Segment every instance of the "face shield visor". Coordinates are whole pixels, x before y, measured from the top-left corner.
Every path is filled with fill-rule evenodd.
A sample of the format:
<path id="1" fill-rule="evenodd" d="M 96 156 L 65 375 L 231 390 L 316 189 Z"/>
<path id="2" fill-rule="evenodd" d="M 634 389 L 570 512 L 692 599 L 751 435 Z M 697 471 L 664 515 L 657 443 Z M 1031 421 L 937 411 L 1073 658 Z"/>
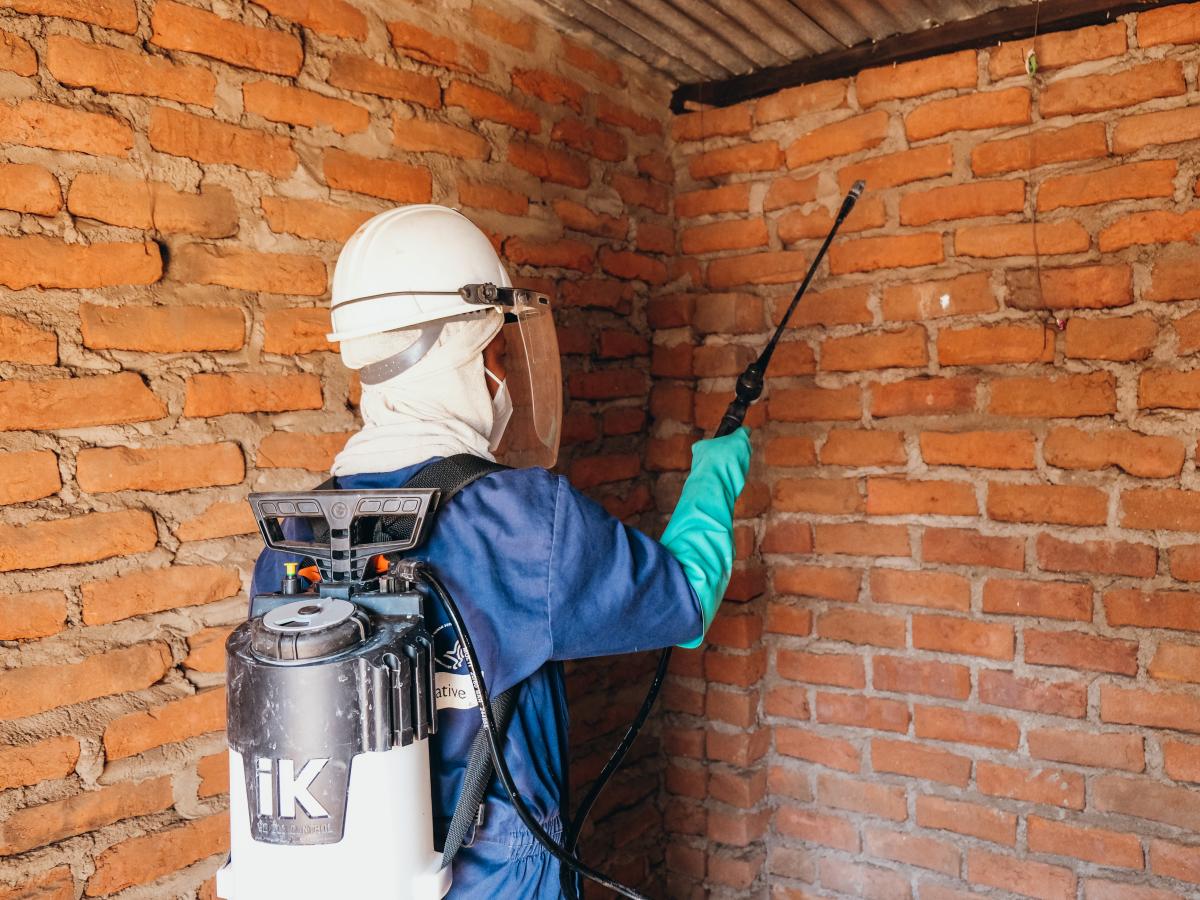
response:
<path id="1" fill-rule="evenodd" d="M 463 286 L 459 294 L 471 306 L 497 308 L 504 316 L 504 325 L 496 340 L 513 409 L 513 413 L 495 454 L 498 461 L 513 467 L 552 467 L 557 461 L 561 431 L 562 403 L 562 374 L 556 333 L 549 297 L 536 292 L 486 283 Z"/>

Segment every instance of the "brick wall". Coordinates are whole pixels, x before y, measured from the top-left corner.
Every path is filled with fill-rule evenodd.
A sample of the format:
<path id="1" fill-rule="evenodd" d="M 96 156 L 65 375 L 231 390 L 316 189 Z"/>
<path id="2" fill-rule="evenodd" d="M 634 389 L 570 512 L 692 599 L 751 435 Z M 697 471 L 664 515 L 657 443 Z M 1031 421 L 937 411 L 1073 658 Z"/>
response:
<path id="1" fill-rule="evenodd" d="M 355 387 L 325 341 L 328 276 L 341 243 L 367 216 L 396 204 L 431 200 L 459 206 L 498 240 L 523 281 L 558 295 L 570 400 L 563 468 L 619 514 L 639 519 L 654 505 L 638 452 L 649 385 L 645 301 L 651 286 L 666 279 L 674 235 L 667 215 L 673 171 L 662 149 L 667 89 L 499 3 L 424 3 L 357 8 L 341 0 L 179 3 L 168 0 L 19 0 L 0 15 L 0 458 L 0 898 L 77 896 L 206 897 L 226 839 L 222 641 L 244 612 L 243 586 L 259 546 L 244 498 L 251 491 L 315 485 L 355 423 Z M 626 720 L 636 699 L 601 663 L 571 672 L 580 773 L 598 769 L 592 740 Z M 589 840 L 629 878 L 640 878 L 661 855 L 655 825 L 624 813 Z M 646 758 L 606 801 L 609 810 L 656 794 L 661 764 Z"/>
<path id="2" fill-rule="evenodd" d="M 732 108 L 675 119 L 679 240 L 691 286 L 652 303 L 655 436 L 647 456 L 659 470 L 663 509 L 682 478 L 688 441 L 715 425 L 737 372 L 752 358 L 809 262 L 846 188 L 861 177 L 868 187 L 776 355 L 767 401 L 755 410 L 757 462 L 742 508 L 740 573 L 707 650 L 681 655 L 669 693 L 667 808 L 671 896 L 752 896 L 944 900 L 982 896 L 1098 900 L 1163 900 L 1200 895 L 1200 552 L 1200 486 L 1196 475 L 1200 298 L 1196 152 L 1200 6 L 1171 6 L 1039 40 L 1037 83 L 1022 71 L 1027 42 L 961 52 L 789 90 Z M 1036 210 L 1040 281 L 1030 221 Z"/>

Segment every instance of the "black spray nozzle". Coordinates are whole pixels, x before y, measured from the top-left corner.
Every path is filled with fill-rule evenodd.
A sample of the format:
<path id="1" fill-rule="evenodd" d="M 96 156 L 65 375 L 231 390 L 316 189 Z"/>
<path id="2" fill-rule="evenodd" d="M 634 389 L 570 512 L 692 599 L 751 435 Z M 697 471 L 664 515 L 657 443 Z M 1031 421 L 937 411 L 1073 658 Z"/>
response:
<path id="1" fill-rule="evenodd" d="M 757 359 L 746 368 L 737 381 L 734 400 L 728 406 L 714 435 L 718 437 L 731 433 L 741 426 L 751 404 L 760 397 L 764 386 L 766 372 L 775 348 L 795 309 L 809 285 L 833 238 L 861 195 L 865 187 L 865 182 L 859 179 L 852 186 L 843 201 L 837 216 L 773 335 Z"/>

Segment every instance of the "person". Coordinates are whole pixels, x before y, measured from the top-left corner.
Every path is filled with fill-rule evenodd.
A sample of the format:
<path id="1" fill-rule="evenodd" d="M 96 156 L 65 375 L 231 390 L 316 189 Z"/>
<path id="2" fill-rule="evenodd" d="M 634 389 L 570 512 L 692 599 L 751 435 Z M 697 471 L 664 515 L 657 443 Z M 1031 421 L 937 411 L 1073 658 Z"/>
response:
<path id="1" fill-rule="evenodd" d="M 561 842 L 568 787 L 568 713 L 561 663 L 566 660 L 679 646 L 699 646 L 727 585 L 733 560 L 732 514 L 747 473 L 751 450 L 746 430 L 695 444 L 692 470 L 661 543 L 624 524 L 547 469 L 557 457 L 562 375 L 547 297 L 511 289 L 510 279 L 489 239 L 460 212 L 423 204 L 387 211 L 364 223 L 341 251 L 333 279 L 332 322 L 344 364 L 360 373 L 362 426 L 332 462 L 337 489 L 398 488 L 433 459 L 464 453 L 519 466 L 487 475 L 461 491 L 439 511 L 431 535 L 415 555 L 431 564 L 462 611 L 492 697 L 520 683 L 503 750 L 517 785 L 544 830 Z M 496 778 L 486 794 L 482 823 L 454 859 L 449 898 L 561 898 L 559 864 L 524 827 Z M 444 610 L 434 606 L 430 628 L 435 640 L 438 728 L 430 743 L 434 815 L 443 830 L 457 803 L 470 747 L 481 723 L 462 648 Z M 285 564 L 297 557 L 266 549 L 255 566 L 253 591 L 275 591 Z"/>

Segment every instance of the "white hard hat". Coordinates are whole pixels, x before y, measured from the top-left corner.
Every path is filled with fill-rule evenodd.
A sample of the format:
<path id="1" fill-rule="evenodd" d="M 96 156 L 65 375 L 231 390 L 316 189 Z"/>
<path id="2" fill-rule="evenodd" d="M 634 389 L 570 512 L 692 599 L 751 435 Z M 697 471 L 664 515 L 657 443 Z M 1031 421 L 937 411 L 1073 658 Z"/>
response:
<path id="1" fill-rule="evenodd" d="M 511 281 L 489 238 L 460 212 L 437 205 L 411 205 L 377 214 L 358 228 L 343 248 L 336 265 L 332 285 L 332 330 L 327 339 L 337 342 L 415 326 L 468 313 L 480 313 L 480 306 L 470 304 L 459 294 L 463 285 L 488 283 L 510 288 Z"/>

